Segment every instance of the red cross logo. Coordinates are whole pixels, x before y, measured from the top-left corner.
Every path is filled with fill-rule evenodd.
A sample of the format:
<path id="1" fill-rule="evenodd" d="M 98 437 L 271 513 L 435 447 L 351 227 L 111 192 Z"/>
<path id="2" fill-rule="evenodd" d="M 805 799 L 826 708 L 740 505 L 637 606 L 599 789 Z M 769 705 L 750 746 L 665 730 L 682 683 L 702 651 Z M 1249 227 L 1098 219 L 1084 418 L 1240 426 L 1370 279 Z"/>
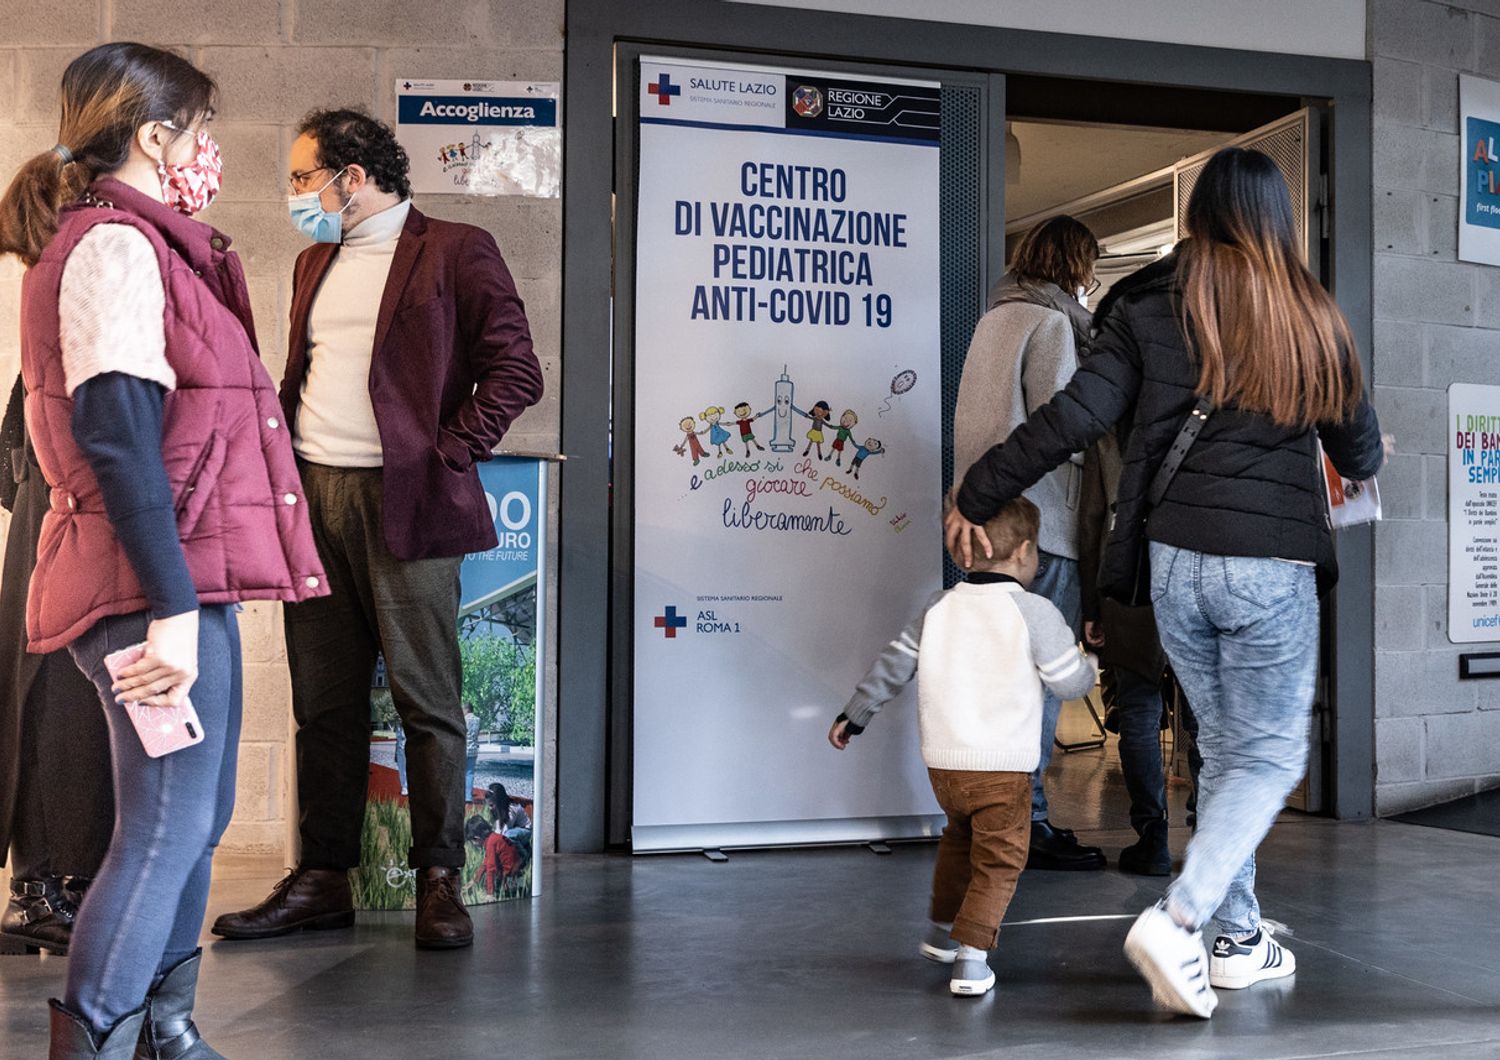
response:
<path id="1" fill-rule="evenodd" d="M 675 639 L 677 630 L 687 626 L 687 617 L 678 615 L 675 606 L 667 606 L 663 615 L 654 617 L 654 628 L 664 629 L 664 634 L 667 639 Z"/>
<path id="2" fill-rule="evenodd" d="M 671 98 L 680 94 L 681 90 L 679 86 L 672 84 L 670 77 L 667 73 L 661 73 L 655 83 L 648 84 L 647 89 L 648 93 L 657 96 L 658 104 L 662 106 L 670 106 Z"/>

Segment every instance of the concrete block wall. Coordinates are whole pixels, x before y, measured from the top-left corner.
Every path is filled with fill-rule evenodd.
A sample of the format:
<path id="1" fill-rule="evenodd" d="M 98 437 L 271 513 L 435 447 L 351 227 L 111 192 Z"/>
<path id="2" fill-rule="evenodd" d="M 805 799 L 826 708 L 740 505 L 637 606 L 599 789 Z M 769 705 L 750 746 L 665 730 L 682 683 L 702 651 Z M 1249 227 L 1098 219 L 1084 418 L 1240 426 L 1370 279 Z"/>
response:
<path id="1" fill-rule="evenodd" d="M 1376 528 L 1376 811 L 1393 814 L 1500 785 L 1500 683 L 1458 680 L 1458 648 L 1447 639 L 1446 390 L 1451 383 L 1500 383 L 1500 268 L 1459 262 L 1456 253 L 1460 154 L 1457 85 L 1460 72 L 1500 78 L 1500 4 L 1490 0 L 1371 0 L 1368 23 L 1374 99 L 1375 305 L 1373 348 L 1375 398 L 1384 429 L 1396 435 L 1398 454 L 1381 476 L 1386 521 Z"/>
<path id="2" fill-rule="evenodd" d="M 564 0 L 458 0 L 438 8 L 405 0 L 242 0 L 227 4 L 166 0 L 53 0 L 45 4 L 0 0 L 0 177 L 6 183 L 22 161 L 56 142 L 59 79 L 66 63 L 89 46 L 109 40 L 136 40 L 177 50 L 219 80 L 222 96 L 213 131 L 223 148 L 226 166 L 223 194 L 202 218 L 229 233 L 244 261 L 264 360 L 276 378 L 285 366 L 292 261 L 306 244 L 284 212 L 286 158 L 297 120 L 315 106 L 360 105 L 387 121 L 394 120 L 397 77 L 561 81 Z M 525 298 L 548 395 L 516 423 L 505 444 L 516 449 L 555 451 L 559 441 L 559 359 L 561 324 L 561 201 L 419 196 L 419 207 L 434 216 L 478 224 L 493 232 Z M 237 812 L 224 844 L 228 850 L 280 856 L 288 833 L 293 771 L 289 688 L 277 606 L 250 607 L 244 616 L 246 718 L 241 752 Z M 11 260 L 0 264 L 0 376 L 7 394 L 18 363 L 17 302 L 20 268 Z M 544 795 L 542 849 L 553 846 L 556 687 L 554 667 L 545 675 L 548 791 Z M 555 630 L 556 592 L 546 601 L 548 627 Z M 557 503 L 554 476 L 550 540 L 556 542 Z M 556 584 L 556 550 L 548 560 Z"/>

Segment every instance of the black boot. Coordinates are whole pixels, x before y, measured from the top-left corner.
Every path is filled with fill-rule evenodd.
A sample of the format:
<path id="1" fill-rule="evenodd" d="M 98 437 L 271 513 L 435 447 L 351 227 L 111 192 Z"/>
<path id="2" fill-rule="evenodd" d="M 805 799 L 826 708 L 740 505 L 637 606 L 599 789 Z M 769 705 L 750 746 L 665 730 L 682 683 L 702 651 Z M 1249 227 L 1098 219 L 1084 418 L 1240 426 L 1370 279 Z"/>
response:
<path id="1" fill-rule="evenodd" d="M 1107 862 L 1101 848 L 1081 846 L 1070 830 L 1054 828 L 1048 821 L 1033 821 L 1031 828 L 1031 838 L 1027 864 L 1028 869 L 1079 871 L 1092 871 L 1105 869 Z"/>
<path id="2" fill-rule="evenodd" d="M 1166 819 L 1151 820 L 1144 826 L 1138 842 L 1122 851 L 1117 861 L 1122 872 L 1148 876 L 1169 876 L 1172 869 L 1172 858 L 1168 842 L 1168 825 Z"/>
<path id="3" fill-rule="evenodd" d="M 146 1014 L 143 1008 L 121 1018 L 101 1040 L 92 1029 L 87 1020 L 64 1007 L 62 1003 L 53 998 L 51 1004 L 51 1039 L 47 1060 L 132 1060 Z"/>
<path id="4" fill-rule="evenodd" d="M 203 1041 L 192 1018 L 202 951 L 199 949 L 167 971 L 152 989 L 146 998 L 146 1019 L 135 1054 L 136 1060 L 222 1060 L 222 1056 Z"/>
<path id="5" fill-rule="evenodd" d="M 11 880 L 11 897 L 5 912 L 0 918 L 0 936 L 23 943 L 31 953 L 43 949 L 59 955 L 67 954 L 77 908 L 65 892 L 60 878 L 50 877 L 36 880 Z"/>
<path id="6" fill-rule="evenodd" d="M 68 876 L 63 879 L 62 886 L 64 895 L 70 900 L 75 907 L 81 908 L 85 896 L 93 881 L 93 877 L 75 876 Z"/>

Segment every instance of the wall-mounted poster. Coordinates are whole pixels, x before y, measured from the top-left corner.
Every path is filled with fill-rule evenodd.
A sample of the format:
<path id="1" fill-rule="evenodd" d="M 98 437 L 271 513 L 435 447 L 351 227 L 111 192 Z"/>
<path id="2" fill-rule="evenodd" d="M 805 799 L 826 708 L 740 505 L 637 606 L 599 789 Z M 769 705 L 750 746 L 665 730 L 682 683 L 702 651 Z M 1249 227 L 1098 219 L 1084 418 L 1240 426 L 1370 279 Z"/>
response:
<path id="1" fill-rule="evenodd" d="M 562 137 L 559 110 L 559 84 L 491 81 L 425 80 L 406 78 L 397 80 L 397 136 L 410 157 L 412 187 L 415 192 L 496 196 L 507 195 L 553 198 L 560 196 Z"/>
<path id="2" fill-rule="evenodd" d="M 1459 75 L 1460 101 L 1461 197 L 1459 215 L 1458 257 L 1462 260 L 1500 266 L 1500 82 L 1469 75 Z"/>
<path id="3" fill-rule="evenodd" d="M 1448 636 L 1453 643 L 1500 641 L 1500 386 L 1455 383 L 1449 387 L 1448 460 L 1449 467 L 1448 510 L 1449 537 Z"/>
<path id="4" fill-rule="evenodd" d="M 540 860 L 532 855 L 541 790 L 541 646 L 543 642 L 547 462 L 533 459 L 498 457 L 479 468 L 499 540 L 497 548 L 465 557 L 461 572 L 460 643 L 470 751 L 464 783 L 467 790 L 463 899 L 470 905 L 540 894 Z M 357 907 L 368 909 L 411 909 L 415 899 L 415 875 L 406 864 L 412 829 L 407 798 L 406 734 L 397 714 L 382 664 L 372 680 L 370 773 L 360 868 L 350 874 Z"/>
<path id="5" fill-rule="evenodd" d="M 637 851 L 861 840 L 934 834 L 937 811 L 917 748 L 915 697 L 909 689 L 847 755 L 831 750 L 824 735 L 871 661 L 941 584 L 941 465 L 938 84 L 812 71 L 641 59 L 634 392 L 634 847 Z"/>

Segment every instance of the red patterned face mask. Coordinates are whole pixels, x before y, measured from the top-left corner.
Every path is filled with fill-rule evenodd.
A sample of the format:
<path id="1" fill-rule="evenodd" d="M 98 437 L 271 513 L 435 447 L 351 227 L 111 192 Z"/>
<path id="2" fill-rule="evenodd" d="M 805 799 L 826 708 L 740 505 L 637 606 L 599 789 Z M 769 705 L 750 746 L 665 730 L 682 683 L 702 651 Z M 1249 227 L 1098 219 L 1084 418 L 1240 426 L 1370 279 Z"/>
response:
<path id="1" fill-rule="evenodd" d="M 158 164 L 164 201 L 167 205 L 184 214 L 191 216 L 207 208 L 218 194 L 221 186 L 223 164 L 218 146 L 206 130 L 197 134 L 198 152 L 193 162 L 183 165 Z"/>

